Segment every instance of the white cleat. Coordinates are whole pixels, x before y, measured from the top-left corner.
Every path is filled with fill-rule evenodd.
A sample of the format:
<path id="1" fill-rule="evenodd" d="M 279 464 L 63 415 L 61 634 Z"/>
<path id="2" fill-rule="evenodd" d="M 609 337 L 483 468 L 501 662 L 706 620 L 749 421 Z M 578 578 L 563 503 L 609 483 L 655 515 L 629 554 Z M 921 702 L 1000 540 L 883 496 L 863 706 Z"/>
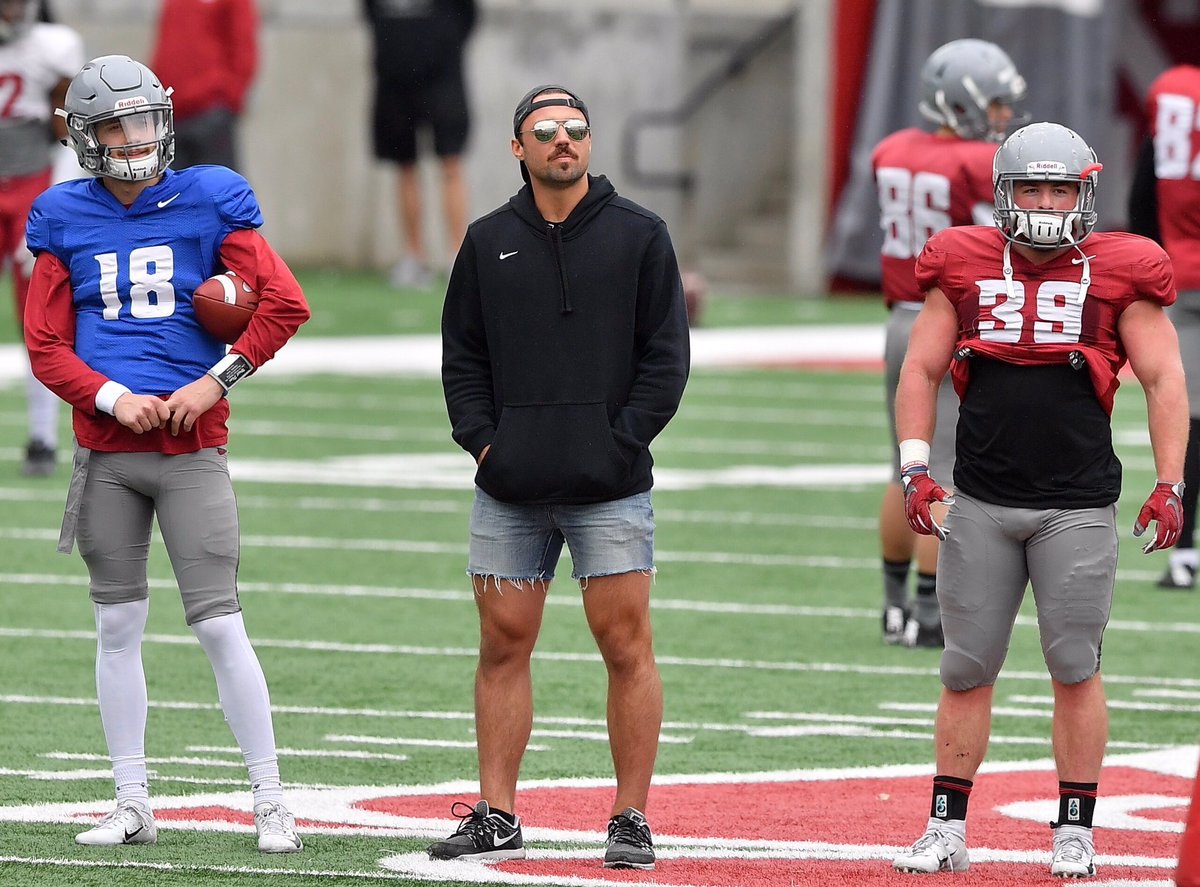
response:
<path id="1" fill-rule="evenodd" d="M 906 851 L 897 856 L 893 862 L 893 868 L 898 872 L 910 873 L 965 872 L 970 867 L 965 840 L 953 832 L 941 830 L 935 824 L 931 823 L 924 835 Z"/>
<path id="2" fill-rule="evenodd" d="M 1095 875 L 1096 870 L 1094 863 L 1095 849 L 1091 828 L 1067 825 L 1060 825 L 1054 829 L 1053 856 L 1050 868 L 1051 875 L 1061 878 L 1086 878 Z"/>
<path id="3" fill-rule="evenodd" d="M 80 845 L 93 846 L 113 846 L 157 843 L 157 829 L 152 812 L 146 807 L 134 801 L 122 801 L 116 806 L 115 810 L 104 817 L 92 828 L 75 836 L 75 842 Z"/>
<path id="4" fill-rule="evenodd" d="M 268 801 L 255 805 L 254 816 L 258 839 L 258 848 L 261 853 L 285 853 L 298 852 L 303 849 L 303 844 L 295 829 L 294 817 L 281 803 Z"/>

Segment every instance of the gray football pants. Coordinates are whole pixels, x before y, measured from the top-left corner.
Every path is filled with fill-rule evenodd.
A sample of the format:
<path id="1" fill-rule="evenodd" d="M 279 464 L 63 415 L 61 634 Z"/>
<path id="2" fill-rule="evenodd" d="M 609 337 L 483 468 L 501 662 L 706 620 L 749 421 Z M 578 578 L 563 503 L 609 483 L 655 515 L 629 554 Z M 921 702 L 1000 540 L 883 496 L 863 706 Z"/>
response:
<path id="1" fill-rule="evenodd" d="M 957 492 L 944 524 L 950 535 L 939 548 L 938 590 L 945 640 L 940 672 L 943 685 L 952 691 L 964 691 L 993 684 L 1006 658 L 1012 631 L 1027 585 L 1031 585 L 1036 607 L 1043 655 L 1051 677 L 1063 684 L 1079 683 L 1098 672 L 1103 633 L 1110 615 L 1117 561 L 1116 505 L 1082 509 L 1029 509 L 992 505 Z"/>
<path id="2" fill-rule="evenodd" d="M 240 611 L 236 585 L 240 549 L 238 516 L 224 448 L 209 448 L 194 453 L 170 456 L 157 453 L 108 453 L 77 448 L 60 549 L 70 551 L 70 541 L 76 541 L 90 574 L 90 597 L 95 603 L 108 604 L 145 599 L 149 594 L 147 567 L 153 518 L 157 519 L 178 584 L 188 624 Z"/>

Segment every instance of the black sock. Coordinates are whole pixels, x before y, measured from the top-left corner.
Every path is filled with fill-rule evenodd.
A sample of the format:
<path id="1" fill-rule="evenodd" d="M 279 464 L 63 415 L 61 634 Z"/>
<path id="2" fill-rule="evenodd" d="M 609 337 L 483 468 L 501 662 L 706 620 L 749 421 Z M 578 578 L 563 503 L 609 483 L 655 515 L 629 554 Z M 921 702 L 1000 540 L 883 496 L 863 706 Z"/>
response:
<path id="1" fill-rule="evenodd" d="M 1060 800 L 1058 818 L 1051 826 L 1070 825 L 1091 828 L 1098 789 L 1098 783 L 1076 783 L 1059 781 Z"/>
<path id="2" fill-rule="evenodd" d="M 897 606 L 907 609 L 908 601 L 908 580 L 910 565 L 908 561 L 898 562 L 891 562 L 885 559 L 882 563 L 884 581 L 885 601 L 885 606 Z"/>
<path id="3" fill-rule="evenodd" d="M 919 623 L 927 627 L 940 622 L 940 610 L 936 595 L 936 574 L 918 572 L 916 588 L 916 596 L 913 611 Z"/>
<path id="4" fill-rule="evenodd" d="M 973 781 L 936 774 L 933 781 L 933 792 L 930 817 L 946 820 L 966 820 L 969 795 L 973 785 Z"/>
<path id="5" fill-rule="evenodd" d="M 499 816 L 510 825 L 515 825 L 516 819 L 515 815 L 509 812 L 500 810 L 495 808 L 490 808 L 489 812 Z"/>

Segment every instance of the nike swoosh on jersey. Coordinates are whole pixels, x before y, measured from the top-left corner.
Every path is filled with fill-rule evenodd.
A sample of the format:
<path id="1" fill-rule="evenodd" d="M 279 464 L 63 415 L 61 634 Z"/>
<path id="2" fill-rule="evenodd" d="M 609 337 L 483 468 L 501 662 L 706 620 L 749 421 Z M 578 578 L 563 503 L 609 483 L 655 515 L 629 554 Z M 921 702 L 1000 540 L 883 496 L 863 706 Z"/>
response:
<path id="1" fill-rule="evenodd" d="M 167 199 L 157 203 L 158 208 L 164 208 L 180 196 L 181 196 L 181 192 L 180 192 Z"/>
<path id="2" fill-rule="evenodd" d="M 1097 257 L 1093 255 L 1094 256 L 1086 256 L 1082 258 L 1072 258 L 1071 260 L 1072 264 L 1082 264 L 1082 262 L 1086 260 L 1089 261 L 1093 260 Z"/>
<path id="3" fill-rule="evenodd" d="M 499 259 L 502 261 L 516 254 L 520 251 L 513 251 L 509 252 L 499 252 Z"/>

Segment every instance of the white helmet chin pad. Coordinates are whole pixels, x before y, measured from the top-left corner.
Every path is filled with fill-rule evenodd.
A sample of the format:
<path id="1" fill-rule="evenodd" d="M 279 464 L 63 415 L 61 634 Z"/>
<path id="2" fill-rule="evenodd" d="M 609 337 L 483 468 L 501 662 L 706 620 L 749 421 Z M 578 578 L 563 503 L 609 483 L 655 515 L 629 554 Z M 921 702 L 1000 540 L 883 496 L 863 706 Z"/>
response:
<path id="1" fill-rule="evenodd" d="M 1055 212 L 1017 211 L 1016 236 L 1025 238 L 1032 246 L 1053 248 L 1063 245 L 1064 230 L 1070 231 L 1078 221 L 1079 213 L 1075 212 L 1061 213 Z"/>

